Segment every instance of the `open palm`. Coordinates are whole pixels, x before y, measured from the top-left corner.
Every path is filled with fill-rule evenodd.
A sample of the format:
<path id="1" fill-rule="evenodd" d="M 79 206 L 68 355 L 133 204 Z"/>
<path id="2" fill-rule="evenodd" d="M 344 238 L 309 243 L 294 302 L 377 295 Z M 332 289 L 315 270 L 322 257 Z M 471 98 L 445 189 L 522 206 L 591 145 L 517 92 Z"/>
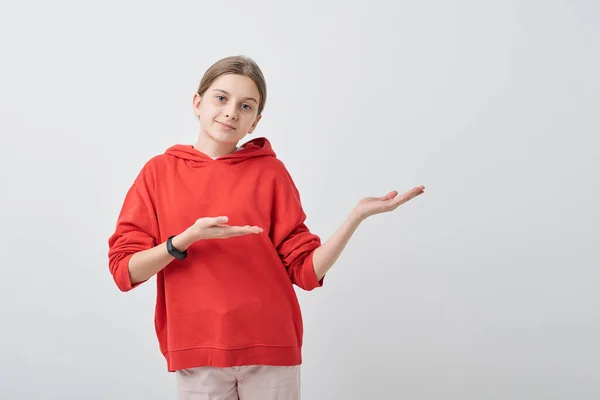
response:
<path id="1" fill-rule="evenodd" d="M 399 196 L 397 191 L 393 191 L 382 197 L 366 197 L 359 202 L 354 211 L 363 219 L 376 214 L 392 211 L 396 209 L 399 206 L 418 196 L 424 192 L 424 186 L 418 186 Z"/>

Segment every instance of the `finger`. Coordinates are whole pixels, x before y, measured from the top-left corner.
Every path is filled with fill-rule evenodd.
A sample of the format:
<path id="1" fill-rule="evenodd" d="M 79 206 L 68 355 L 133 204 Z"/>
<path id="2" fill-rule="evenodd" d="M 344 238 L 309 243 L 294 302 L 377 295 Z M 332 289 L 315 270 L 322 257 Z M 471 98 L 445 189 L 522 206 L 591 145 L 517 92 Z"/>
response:
<path id="1" fill-rule="evenodd" d="M 263 232 L 262 228 L 258 227 L 242 226 L 234 226 L 232 227 L 227 227 L 226 231 L 226 235 L 231 236 L 237 236 L 262 233 Z"/>
<path id="2" fill-rule="evenodd" d="M 244 226 L 238 226 L 234 227 L 237 228 L 239 230 L 250 231 L 255 232 L 253 231 L 258 231 L 262 232 L 263 231 L 261 227 L 255 226 L 246 225 Z"/>
<path id="3" fill-rule="evenodd" d="M 221 216 L 217 217 L 211 218 L 206 218 L 206 222 L 207 226 L 215 226 L 225 224 L 228 222 L 228 217 L 226 216 Z"/>
<path id="4" fill-rule="evenodd" d="M 411 189 L 411 190 L 396 198 L 394 202 L 392 203 L 392 207 L 397 207 L 407 202 L 417 196 L 423 193 L 423 187 L 416 187 L 418 188 Z"/>
<path id="5" fill-rule="evenodd" d="M 409 199 L 418 195 L 424 192 L 424 188 L 423 186 L 419 186 L 412 189 L 404 194 L 403 197 L 407 197 Z"/>
<path id="6" fill-rule="evenodd" d="M 390 200 L 394 198 L 398 195 L 398 192 L 396 191 L 392 191 L 390 192 L 384 196 L 383 196 L 378 199 L 385 201 Z"/>
<path id="7" fill-rule="evenodd" d="M 262 232 L 256 231 L 237 231 L 233 232 L 228 232 L 226 235 L 226 237 L 234 237 L 250 235 L 255 235 L 260 233 Z"/>

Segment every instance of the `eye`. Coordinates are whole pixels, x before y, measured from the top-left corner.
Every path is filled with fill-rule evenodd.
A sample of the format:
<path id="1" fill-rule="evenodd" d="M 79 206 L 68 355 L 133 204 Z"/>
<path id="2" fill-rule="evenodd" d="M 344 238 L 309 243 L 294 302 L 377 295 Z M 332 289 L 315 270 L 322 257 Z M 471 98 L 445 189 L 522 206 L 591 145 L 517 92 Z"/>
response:
<path id="1" fill-rule="evenodd" d="M 247 110 L 252 110 L 252 107 L 247 104 L 242 104 L 242 108 L 243 108 Z"/>
<path id="2" fill-rule="evenodd" d="M 224 101 L 225 99 L 225 97 L 221 95 L 217 95 L 216 98 L 220 101 Z"/>

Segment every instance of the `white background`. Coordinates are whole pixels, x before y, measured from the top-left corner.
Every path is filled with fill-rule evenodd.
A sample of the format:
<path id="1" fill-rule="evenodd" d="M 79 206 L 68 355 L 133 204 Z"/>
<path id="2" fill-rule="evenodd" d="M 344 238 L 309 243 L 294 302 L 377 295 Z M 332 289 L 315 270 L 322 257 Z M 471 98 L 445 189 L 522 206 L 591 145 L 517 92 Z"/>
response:
<path id="1" fill-rule="evenodd" d="M 242 53 L 258 61 L 268 81 L 268 98 L 264 116 L 254 136 L 267 136 L 300 188 L 310 228 L 325 240 L 334 232 L 360 198 L 425 185 L 426 193 L 394 212 L 365 220 L 328 276 L 325 288 L 299 294 L 305 319 L 303 399 L 333 399 L 599 399 L 600 393 L 599 195 L 600 7 L 595 1 L 351 1 L 305 2 L 149 2 L 3 1 L 0 6 L 0 256 L 0 399 L 176 399 L 175 382 L 158 350 L 153 324 L 155 280 L 125 294 L 118 291 L 108 270 L 107 244 L 127 189 L 145 161 L 175 143 L 194 143 L 199 127 L 191 108 L 192 96 L 204 71 L 218 58 Z"/>

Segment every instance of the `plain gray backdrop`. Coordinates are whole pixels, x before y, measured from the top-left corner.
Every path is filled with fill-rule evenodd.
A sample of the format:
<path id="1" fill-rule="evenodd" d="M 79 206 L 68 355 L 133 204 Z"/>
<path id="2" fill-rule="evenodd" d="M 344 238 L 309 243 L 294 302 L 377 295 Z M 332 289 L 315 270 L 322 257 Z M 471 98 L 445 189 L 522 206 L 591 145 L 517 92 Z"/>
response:
<path id="1" fill-rule="evenodd" d="M 175 143 L 194 143 L 199 127 L 191 108 L 192 96 L 205 69 L 224 56 L 243 54 L 257 60 L 267 78 L 268 98 L 264 116 L 253 136 L 267 136 L 299 186 L 310 229 L 327 240 L 361 198 L 426 185 L 426 193 L 395 211 L 365 220 L 328 276 L 324 289 L 299 293 L 306 329 L 302 375 L 304 399 L 455 399 L 465 400 L 598 399 L 600 395 L 599 192 L 600 5 L 593 1 L 350 1 L 218 1 L 152 2 L 2 1 L 0 8 L 0 164 L 1 170 L 0 399 L 176 399 L 175 381 L 158 349 L 153 325 L 155 279 L 129 293 L 119 293 L 108 270 L 107 244 L 126 192 L 145 161 Z"/>

